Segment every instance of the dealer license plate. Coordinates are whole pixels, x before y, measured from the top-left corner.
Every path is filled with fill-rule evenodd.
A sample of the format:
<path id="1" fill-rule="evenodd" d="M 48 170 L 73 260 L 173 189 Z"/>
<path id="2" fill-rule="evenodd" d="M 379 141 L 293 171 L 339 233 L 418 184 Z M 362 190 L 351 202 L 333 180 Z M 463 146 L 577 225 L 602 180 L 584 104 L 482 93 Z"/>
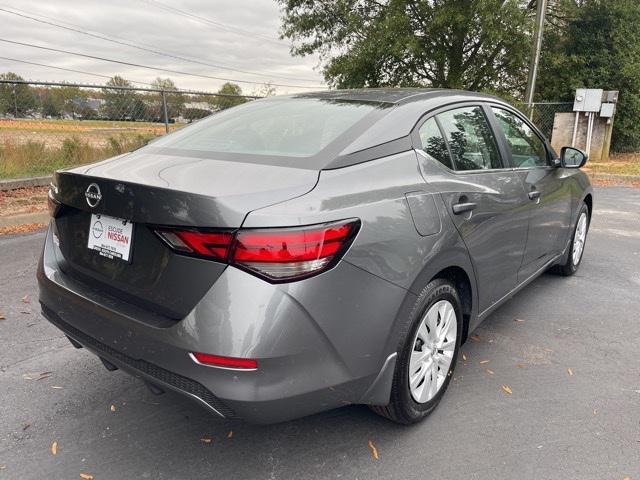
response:
<path id="1" fill-rule="evenodd" d="M 89 230 L 88 241 L 88 248 L 96 251 L 101 255 L 111 259 L 119 259 L 128 262 L 130 261 L 131 249 L 133 230 L 133 223 L 123 219 L 102 215 L 92 214 Z"/>

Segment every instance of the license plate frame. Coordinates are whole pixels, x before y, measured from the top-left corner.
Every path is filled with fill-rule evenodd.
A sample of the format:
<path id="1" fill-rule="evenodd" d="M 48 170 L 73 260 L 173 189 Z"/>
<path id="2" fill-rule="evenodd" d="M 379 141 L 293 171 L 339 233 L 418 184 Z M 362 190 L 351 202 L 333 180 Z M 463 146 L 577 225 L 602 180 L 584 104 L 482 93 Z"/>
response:
<path id="1" fill-rule="evenodd" d="M 118 260 L 127 263 L 132 263 L 132 248 L 135 224 L 128 220 L 116 217 L 109 216 L 102 214 L 92 214 L 89 225 L 88 232 L 87 248 L 102 256 L 111 260 Z"/>

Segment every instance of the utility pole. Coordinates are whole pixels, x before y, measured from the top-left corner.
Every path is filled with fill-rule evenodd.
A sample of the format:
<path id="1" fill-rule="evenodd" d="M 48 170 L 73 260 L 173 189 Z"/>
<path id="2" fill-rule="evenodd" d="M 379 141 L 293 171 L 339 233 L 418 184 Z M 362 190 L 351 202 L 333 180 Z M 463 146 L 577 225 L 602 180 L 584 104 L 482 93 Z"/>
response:
<path id="1" fill-rule="evenodd" d="M 525 102 L 529 107 L 533 102 L 536 82 L 538 70 L 543 37 L 545 16 L 547 4 L 547 0 L 537 0 L 537 9 L 533 42 L 531 61 L 529 70 L 528 79 L 525 95 Z"/>

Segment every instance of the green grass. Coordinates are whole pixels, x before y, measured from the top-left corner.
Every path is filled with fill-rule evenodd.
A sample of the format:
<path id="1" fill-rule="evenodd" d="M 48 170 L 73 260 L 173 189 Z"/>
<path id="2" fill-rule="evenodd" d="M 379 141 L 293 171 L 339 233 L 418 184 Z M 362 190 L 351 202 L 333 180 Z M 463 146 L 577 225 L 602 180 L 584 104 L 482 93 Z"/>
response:
<path id="1" fill-rule="evenodd" d="M 108 136 L 106 145 L 98 147 L 93 146 L 77 137 L 66 138 L 59 147 L 50 148 L 43 142 L 33 141 L 23 144 L 16 144 L 8 141 L 0 145 L 0 178 L 17 178 L 50 175 L 56 170 L 94 162 L 127 152 L 146 144 L 154 135 L 137 134 L 129 135 Z"/>

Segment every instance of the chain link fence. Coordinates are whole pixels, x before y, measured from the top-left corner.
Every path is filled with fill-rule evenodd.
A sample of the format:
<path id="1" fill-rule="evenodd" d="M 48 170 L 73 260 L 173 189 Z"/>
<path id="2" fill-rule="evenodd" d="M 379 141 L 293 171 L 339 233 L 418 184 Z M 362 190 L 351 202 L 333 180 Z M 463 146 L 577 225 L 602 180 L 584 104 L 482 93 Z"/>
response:
<path id="1" fill-rule="evenodd" d="M 54 170 L 100 160 L 138 148 L 157 136 L 165 134 L 213 113 L 258 98 L 254 96 L 228 95 L 199 91 L 177 90 L 47 82 L 33 82 L 13 80 L 0 80 L 0 178 L 15 178 L 50 174 Z M 539 102 L 524 106 L 523 110 L 548 138 L 552 139 L 555 113 L 572 111 L 572 103 Z"/>
<path id="2" fill-rule="evenodd" d="M 539 102 L 526 105 L 523 111 L 529 118 L 541 131 L 549 140 L 552 140 L 555 117 L 557 113 L 565 113 L 573 111 L 573 103 L 563 102 Z"/>
<path id="3" fill-rule="evenodd" d="M 229 95 L 198 91 L 78 84 L 0 80 L 0 178 L 14 178 L 49 174 L 56 169 L 97 161 L 140 147 L 156 136 L 165 134 L 213 113 L 258 98 L 254 96 Z"/>

